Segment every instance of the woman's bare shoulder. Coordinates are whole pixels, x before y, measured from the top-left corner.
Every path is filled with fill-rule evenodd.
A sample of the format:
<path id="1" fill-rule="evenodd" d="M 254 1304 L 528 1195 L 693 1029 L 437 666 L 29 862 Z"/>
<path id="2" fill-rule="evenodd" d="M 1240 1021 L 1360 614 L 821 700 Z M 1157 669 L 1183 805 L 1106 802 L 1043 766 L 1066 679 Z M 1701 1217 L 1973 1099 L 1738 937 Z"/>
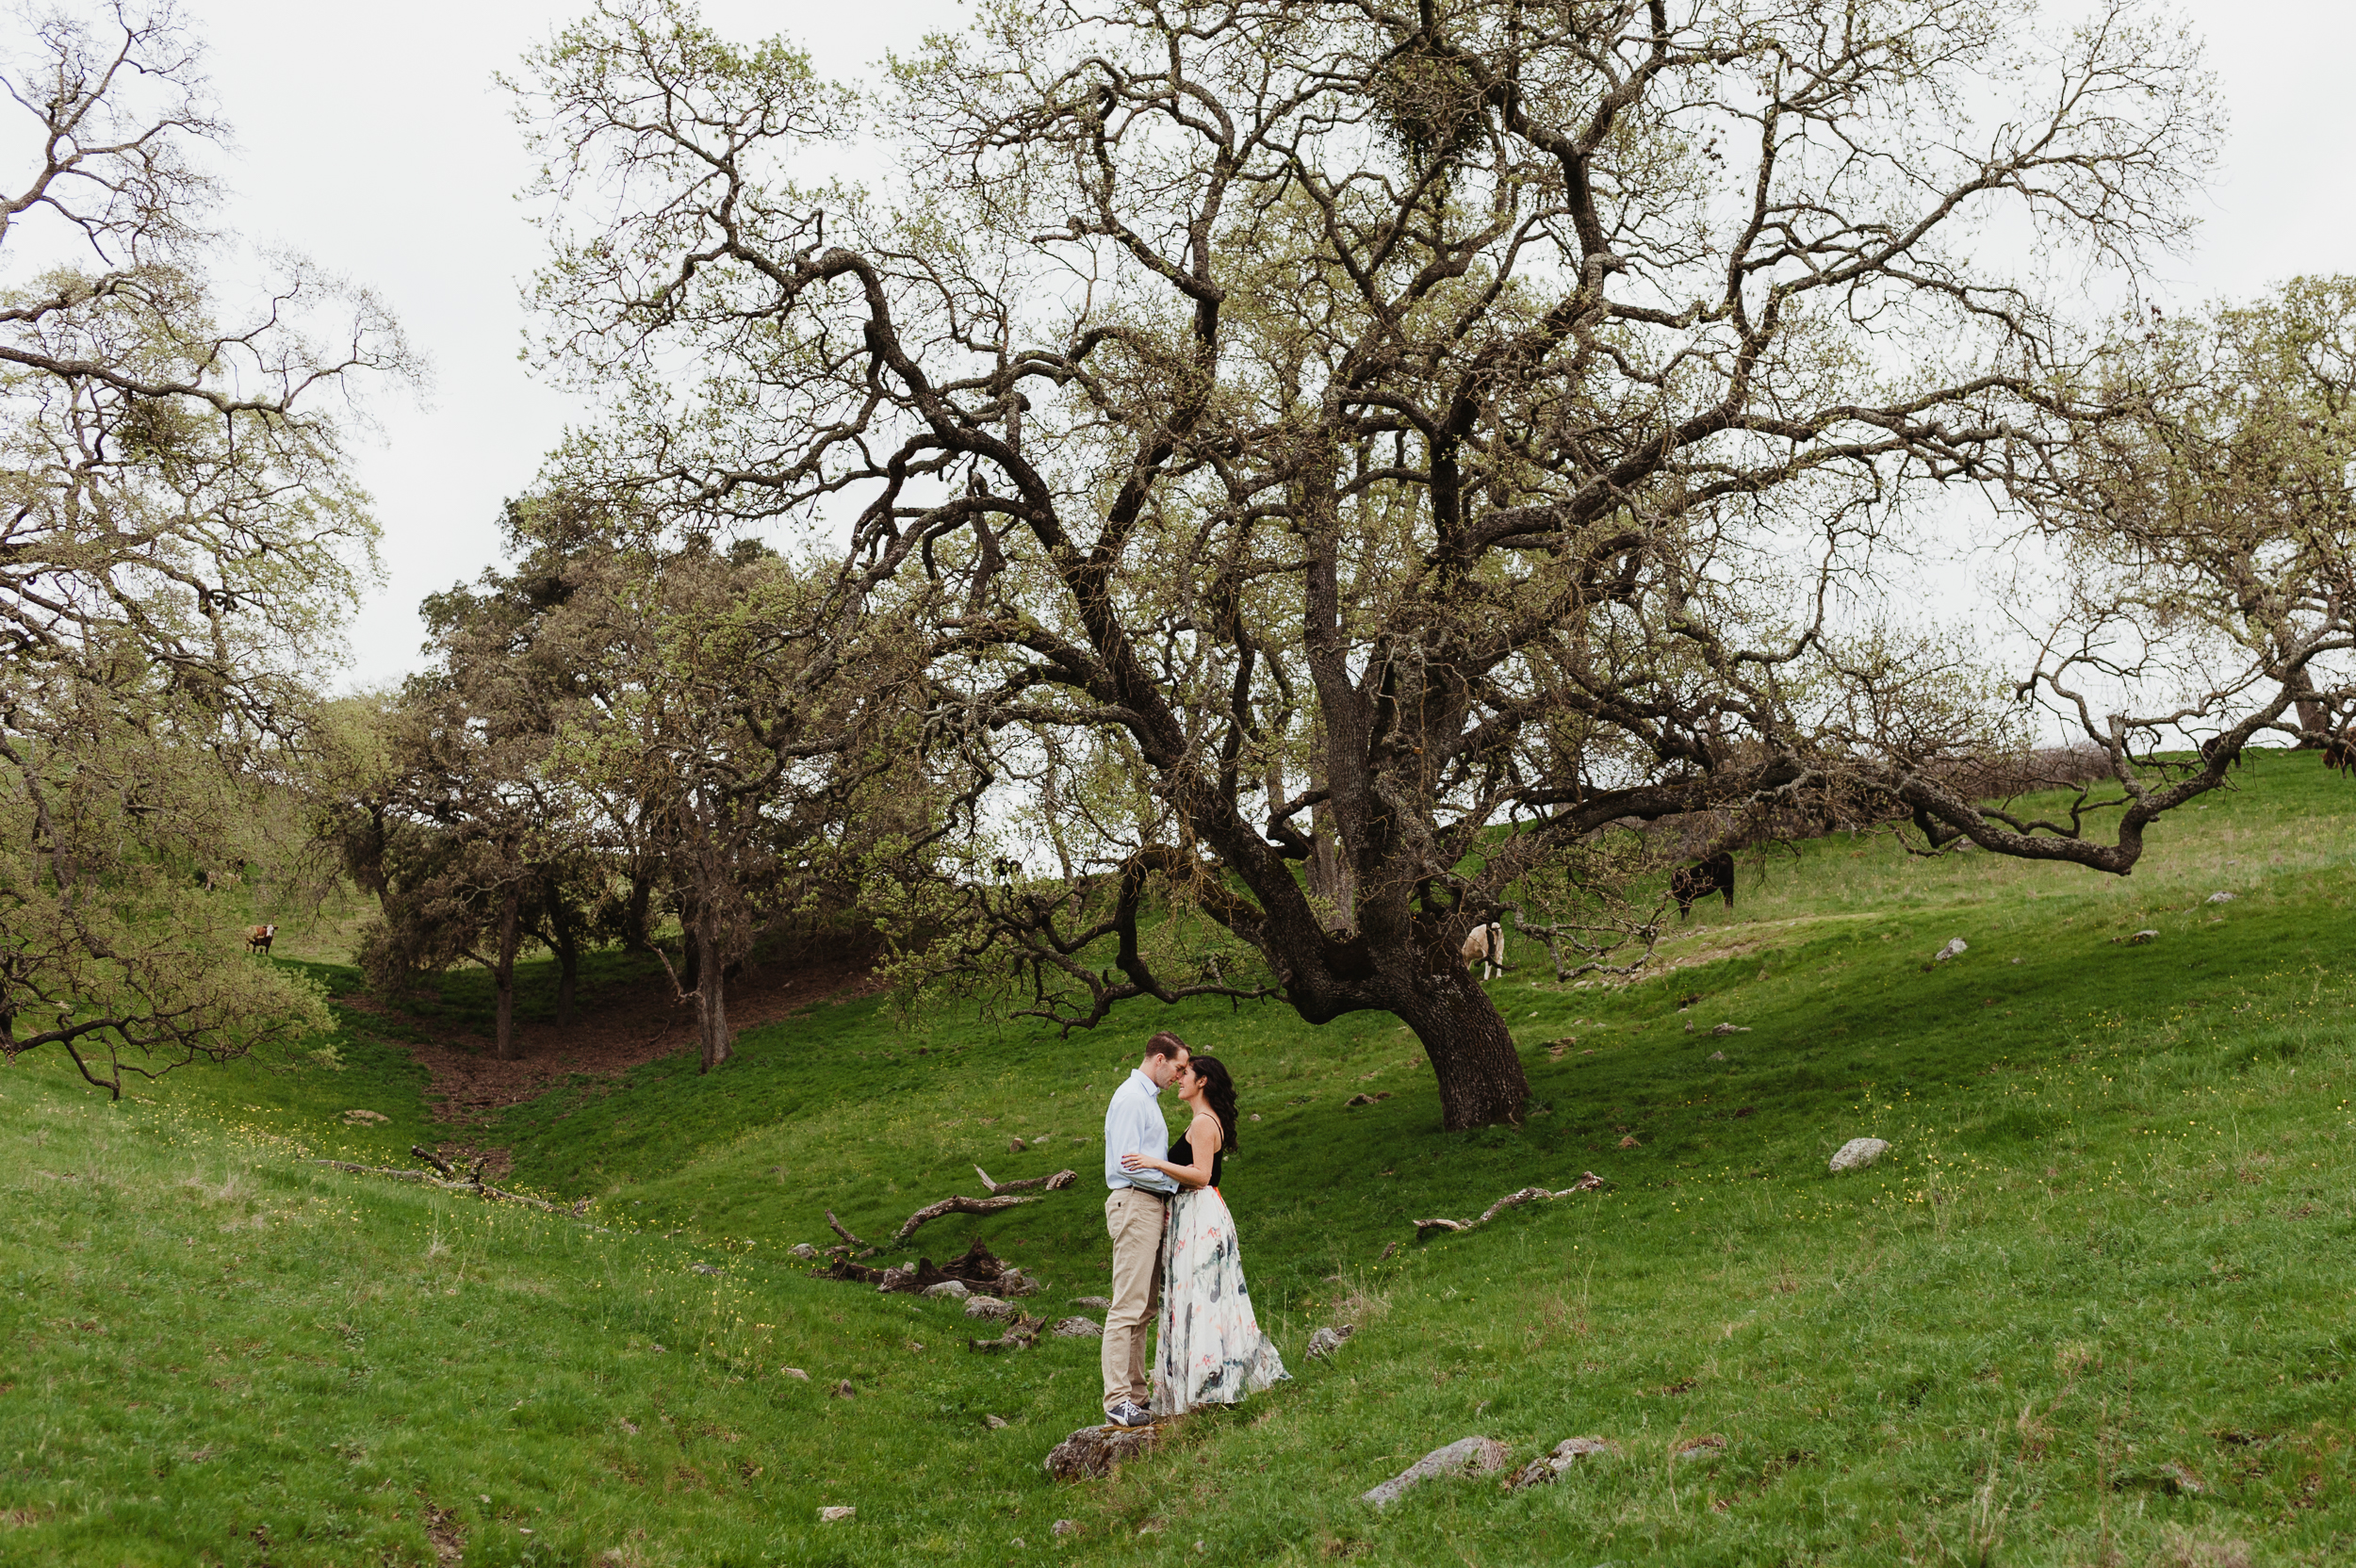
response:
<path id="1" fill-rule="evenodd" d="M 1196 1114 L 1189 1131 L 1189 1141 L 1193 1141 L 1198 1135 L 1207 1137 L 1208 1145 L 1197 1144 L 1198 1150 L 1206 1147 L 1214 1151 L 1222 1147 L 1224 1142 L 1223 1128 L 1216 1114 L 1206 1111 Z"/>

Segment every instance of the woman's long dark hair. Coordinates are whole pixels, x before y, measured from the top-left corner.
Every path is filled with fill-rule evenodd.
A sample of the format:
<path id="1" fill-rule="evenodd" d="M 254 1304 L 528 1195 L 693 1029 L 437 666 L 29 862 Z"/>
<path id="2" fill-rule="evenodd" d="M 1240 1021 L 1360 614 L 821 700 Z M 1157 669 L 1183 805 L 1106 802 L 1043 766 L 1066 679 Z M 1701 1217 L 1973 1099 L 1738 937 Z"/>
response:
<path id="1" fill-rule="evenodd" d="M 1237 1099 L 1233 1080 L 1225 1067 L 1215 1057 L 1204 1055 L 1190 1055 L 1188 1067 L 1203 1086 L 1205 1100 L 1220 1122 L 1223 1151 L 1233 1152 L 1237 1146 Z"/>

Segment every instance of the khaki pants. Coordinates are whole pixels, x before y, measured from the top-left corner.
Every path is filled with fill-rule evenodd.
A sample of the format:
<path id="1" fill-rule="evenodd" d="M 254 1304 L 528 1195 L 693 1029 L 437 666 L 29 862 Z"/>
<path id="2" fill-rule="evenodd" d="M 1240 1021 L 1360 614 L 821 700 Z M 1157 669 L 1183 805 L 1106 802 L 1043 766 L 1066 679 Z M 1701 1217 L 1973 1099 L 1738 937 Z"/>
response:
<path id="1" fill-rule="evenodd" d="M 1108 1411 L 1122 1399 L 1150 1404 L 1148 1333 L 1160 1297 L 1161 1250 L 1168 1205 L 1160 1195 L 1133 1187 L 1117 1187 L 1109 1192 L 1105 1204 L 1107 1230 L 1113 1243 L 1112 1304 L 1106 1315 L 1101 1351 L 1104 1408 Z"/>

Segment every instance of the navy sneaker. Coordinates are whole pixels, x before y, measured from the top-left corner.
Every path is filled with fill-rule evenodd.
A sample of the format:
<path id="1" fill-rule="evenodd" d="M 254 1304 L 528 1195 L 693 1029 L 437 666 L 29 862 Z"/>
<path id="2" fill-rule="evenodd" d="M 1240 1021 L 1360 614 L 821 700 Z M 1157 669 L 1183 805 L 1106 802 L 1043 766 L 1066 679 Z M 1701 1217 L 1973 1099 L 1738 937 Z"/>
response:
<path id="1" fill-rule="evenodd" d="M 1127 1428 L 1140 1428 L 1152 1425 L 1153 1418 L 1149 1409 L 1133 1400 L 1123 1399 L 1108 1409 L 1106 1413 L 1108 1424 Z"/>

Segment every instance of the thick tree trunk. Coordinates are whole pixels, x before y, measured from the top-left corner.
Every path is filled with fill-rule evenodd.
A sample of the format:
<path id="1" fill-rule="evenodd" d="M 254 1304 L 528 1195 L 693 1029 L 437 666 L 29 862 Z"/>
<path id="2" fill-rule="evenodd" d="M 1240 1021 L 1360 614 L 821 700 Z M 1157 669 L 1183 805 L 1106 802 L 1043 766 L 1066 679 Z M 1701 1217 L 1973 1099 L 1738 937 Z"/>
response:
<path id="1" fill-rule="evenodd" d="M 630 890 L 622 912 L 622 935 L 625 947 L 632 951 L 645 951 L 651 945 L 647 926 L 652 889 L 651 877 L 642 871 L 633 871 Z"/>
<path id="2" fill-rule="evenodd" d="M 2295 708 L 2302 733 L 2294 749 L 2305 750 L 2321 749 L 2327 743 L 2321 736 L 2331 730 L 2331 714 L 2316 695 L 2313 680 L 2303 666 L 2294 672 L 2286 684 L 2294 694 Z"/>
<path id="3" fill-rule="evenodd" d="M 1313 807 L 1314 853 L 1307 865 L 1311 890 L 1331 911 L 1325 915 L 1330 929 L 1345 935 L 1355 929 L 1355 876 L 1326 806 Z"/>
<path id="4" fill-rule="evenodd" d="M 520 935 L 520 898 L 511 890 L 502 903 L 494 976 L 497 988 L 497 1018 L 495 1033 L 495 1054 L 499 1060 L 515 1060 L 518 1056 L 514 1036 L 514 973 Z"/>
<path id="5" fill-rule="evenodd" d="M 700 1046 L 700 1072 L 709 1072 L 732 1056 L 725 999 L 727 965 L 715 960 L 719 946 L 716 933 L 706 931 L 695 944 L 696 955 L 705 960 L 701 965 L 701 980 L 696 991 Z"/>
<path id="6" fill-rule="evenodd" d="M 1507 1024 L 1482 988 L 1460 963 L 1448 963 L 1438 972 L 1419 975 L 1392 1001 L 1392 1010 L 1415 1032 L 1434 1070 L 1442 1108 L 1444 1129 L 1457 1131 L 1517 1119 L 1530 1088 Z"/>
<path id="7" fill-rule="evenodd" d="M 560 1026 L 569 1025 L 572 1021 L 576 993 L 580 954 L 579 933 L 571 912 L 561 897 L 551 896 L 548 907 L 550 942 L 560 966 L 555 1009 L 555 1022 Z"/>

